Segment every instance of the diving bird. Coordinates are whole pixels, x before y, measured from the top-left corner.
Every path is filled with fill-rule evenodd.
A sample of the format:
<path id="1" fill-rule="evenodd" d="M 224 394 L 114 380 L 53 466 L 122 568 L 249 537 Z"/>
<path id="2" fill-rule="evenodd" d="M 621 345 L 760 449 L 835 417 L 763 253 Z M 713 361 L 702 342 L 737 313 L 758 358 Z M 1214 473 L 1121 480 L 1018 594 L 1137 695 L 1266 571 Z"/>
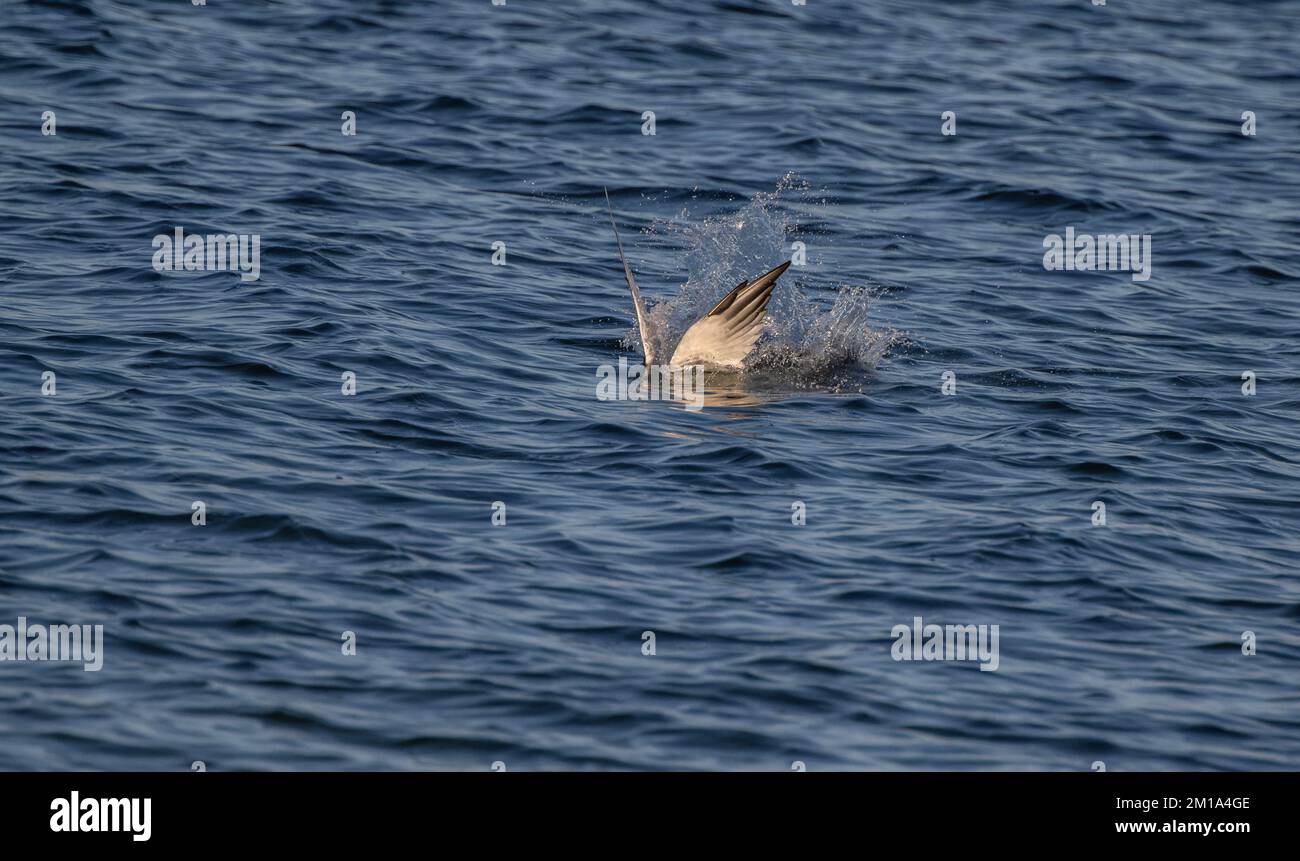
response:
<path id="1" fill-rule="evenodd" d="M 699 366 L 740 370 L 763 330 L 767 305 L 779 276 L 791 265 L 789 260 L 760 277 L 742 282 L 733 289 L 704 316 L 688 328 L 677 345 L 669 362 L 672 367 Z M 623 251 L 607 189 L 605 194 L 619 254 L 633 301 L 646 365 L 655 364 L 650 325 L 638 286 Z"/>

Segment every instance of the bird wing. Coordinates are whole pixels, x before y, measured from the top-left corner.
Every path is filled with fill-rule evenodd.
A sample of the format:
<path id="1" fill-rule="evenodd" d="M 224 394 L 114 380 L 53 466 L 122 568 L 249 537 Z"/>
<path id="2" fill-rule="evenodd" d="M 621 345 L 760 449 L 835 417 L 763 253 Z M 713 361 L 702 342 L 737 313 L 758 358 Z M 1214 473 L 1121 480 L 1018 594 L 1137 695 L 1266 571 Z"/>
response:
<path id="1" fill-rule="evenodd" d="M 696 322 L 684 334 L 671 359 L 671 364 L 677 366 L 700 364 L 739 367 L 752 349 L 763 329 L 766 308 L 778 278 L 791 264 L 787 261 L 760 277 L 740 284 L 726 295 L 707 315 Z"/>
<path id="2" fill-rule="evenodd" d="M 638 325 L 638 330 L 642 345 L 646 364 L 651 364 L 653 360 L 650 344 L 649 322 L 637 283 L 626 259 L 613 215 L 607 188 L 605 188 L 607 206 L 626 280 L 632 296 Z"/>

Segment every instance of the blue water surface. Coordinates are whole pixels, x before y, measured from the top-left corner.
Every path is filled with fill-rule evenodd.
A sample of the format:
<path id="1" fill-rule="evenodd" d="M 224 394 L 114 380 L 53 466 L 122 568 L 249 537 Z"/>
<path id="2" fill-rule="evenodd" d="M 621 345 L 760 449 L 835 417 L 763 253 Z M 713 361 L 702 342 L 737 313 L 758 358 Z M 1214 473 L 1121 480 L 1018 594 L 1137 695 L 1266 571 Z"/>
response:
<path id="1" fill-rule="evenodd" d="M 0 769 L 244 770 L 647 769 L 807 769 L 1219 770 L 1300 768 L 1300 296 L 1300 8 L 1293 2 L 991 0 L 986 2 L 717 0 L 191 3 L 0 2 L 0 622 L 103 624 L 103 670 L 68 663 L 0 662 Z M 801 359 L 768 380 L 729 380 L 705 408 L 596 399 L 597 366 L 641 357 L 601 189 L 606 186 L 645 296 L 683 314 L 806 247 L 777 290 L 780 324 L 803 334 Z M 261 274 L 155 272 L 152 238 L 174 231 L 260 235 Z M 1152 235 L 1152 273 L 1045 271 L 1043 239 L 1067 230 Z M 924 622 L 1000 626 L 1000 665 L 893 660 L 891 628 Z M 869 322 L 852 312 L 848 370 L 828 381 L 802 364 L 837 345 L 816 322 L 858 287 L 870 291 Z"/>

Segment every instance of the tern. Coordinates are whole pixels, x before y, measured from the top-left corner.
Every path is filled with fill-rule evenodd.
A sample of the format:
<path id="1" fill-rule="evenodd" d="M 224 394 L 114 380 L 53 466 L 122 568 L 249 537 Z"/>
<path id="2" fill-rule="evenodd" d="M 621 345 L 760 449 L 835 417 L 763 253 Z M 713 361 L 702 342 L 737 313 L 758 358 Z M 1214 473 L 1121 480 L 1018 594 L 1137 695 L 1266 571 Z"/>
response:
<path id="1" fill-rule="evenodd" d="M 758 278 L 741 282 L 726 295 L 704 316 L 690 326 L 679 341 L 669 361 L 670 367 L 700 366 L 737 370 L 744 368 L 744 362 L 763 330 L 767 305 L 779 277 L 792 263 L 786 261 Z M 625 256 L 606 189 L 605 195 L 620 258 L 633 300 L 646 366 L 655 365 L 650 324 L 637 283 Z"/>

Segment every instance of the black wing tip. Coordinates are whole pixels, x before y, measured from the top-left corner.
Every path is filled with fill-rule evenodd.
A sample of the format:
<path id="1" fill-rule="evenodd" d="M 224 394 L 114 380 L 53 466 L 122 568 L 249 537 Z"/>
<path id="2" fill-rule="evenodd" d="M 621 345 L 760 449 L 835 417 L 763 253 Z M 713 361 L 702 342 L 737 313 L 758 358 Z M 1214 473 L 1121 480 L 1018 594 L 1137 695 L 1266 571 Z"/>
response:
<path id="1" fill-rule="evenodd" d="M 743 292 L 757 285 L 762 285 L 760 289 L 753 294 L 753 298 L 747 301 L 747 304 L 756 305 L 760 310 L 766 306 L 767 301 L 774 289 L 779 276 L 791 265 L 792 261 L 786 261 L 763 275 L 751 280 L 743 281 L 725 295 L 705 316 L 714 316 L 727 311 Z"/>

